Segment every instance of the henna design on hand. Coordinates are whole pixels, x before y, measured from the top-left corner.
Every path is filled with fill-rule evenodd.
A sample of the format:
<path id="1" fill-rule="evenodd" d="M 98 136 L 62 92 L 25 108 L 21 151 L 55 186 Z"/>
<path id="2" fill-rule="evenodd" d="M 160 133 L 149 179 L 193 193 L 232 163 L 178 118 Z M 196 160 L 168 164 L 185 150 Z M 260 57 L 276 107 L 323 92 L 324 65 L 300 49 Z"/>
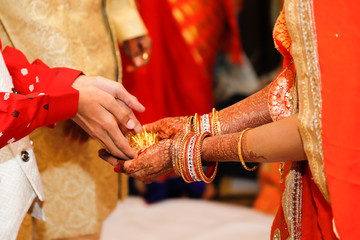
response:
<path id="1" fill-rule="evenodd" d="M 174 135 L 182 130 L 183 130 L 183 125 L 184 127 L 186 117 L 169 117 L 171 118 L 167 118 L 161 119 L 153 123 L 148 124 L 144 126 L 147 131 L 152 132 L 157 132 L 160 139 L 168 139 L 174 137 Z"/>
<path id="2" fill-rule="evenodd" d="M 237 152 L 237 147 L 236 149 L 239 134 L 237 133 L 235 134 L 230 134 L 212 137 L 206 138 L 203 143 L 202 148 L 201 157 L 203 161 L 239 161 L 238 155 Z"/>
<path id="3" fill-rule="evenodd" d="M 219 119 L 220 123 L 221 131 L 224 134 L 239 132 L 246 128 L 252 128 L 268 123 L 272 121 L 268 108 L 268 93 L 270 88 L 270 84 L 268 86 L 258 92 L 243 100 L 229 107 L 224 109 L 219 112 Z"/>
<path id="4" fill-rule="evenodd" d="M 173 169 L 172 166 L 170 151 L 170 148 L 172 141 L 171 139 L 163 140 L 147 149 L 142 153 L 135 159 L 126 161 L 121 164 L 123 172 L 127 174 L 131 177 L 135 178 L 146 183 L 150 183 L 159 177 L 169 172 Z"/>

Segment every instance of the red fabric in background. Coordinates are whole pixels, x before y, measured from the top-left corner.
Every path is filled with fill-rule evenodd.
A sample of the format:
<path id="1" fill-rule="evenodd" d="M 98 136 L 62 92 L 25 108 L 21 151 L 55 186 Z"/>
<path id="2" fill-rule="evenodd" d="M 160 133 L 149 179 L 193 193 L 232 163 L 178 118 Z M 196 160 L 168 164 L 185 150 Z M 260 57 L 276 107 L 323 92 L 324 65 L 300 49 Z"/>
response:
<path id="1" fill-rule="evenodd" d="M 214 105 L 213 90 L 213 78 L 208 76 L 205 69 L 197 64 L 192 56 L 188 45 L 185 41 L 172 14 L 168 0 L 162 0 L 153 1 L 145 0 L 139 0 L 139 10 L 152 39 L 153 43 L 151 58 L 149 64 L 131 73 L 124 71 L 123 76 L 123 82 L 126 89 L 133 94 L 145 105 L 146 109 L 144 113 L 136 115 L 142 124 L 152 122 L 161 118 L 172 116 L 191 115 L 196 112 L 201 114 L 209 112 Z M 127 59 L 123 56 L 123 61 L 124 65 L 129 64 Z"/>
<path id="2" fill-rule="evenodd" d="M 227 21 L 229 25 L 228 43 L 225 47 L 225 51 L 228 52 L 229 55 L 233 63 L 243 64 L 244 61 L 242 53 L 242 47 L 240 39 L 240 31 L 239 26 L 237 20 L 237 15 L 242 9 L 242 1 L 237 2 L 233 0 L 225 0 L 224 2 L 226 14 L 227 14 Z"/>
<path id="3" fill-rule="evenodd" d="M 335 1 L 318 0 L 314 2 L 315 17 L 322 86 L 322 118 L 324 163 L 333 213 L 337 230 L 342 240 L 353 239 L 360 239 L 360 230 L 359 226 L 360 206 L 359 202 L 360 194 L 360 90 L 359 60 L 360 52 L 359 44 L 360 40 L 360 4 L 359 0 Z"/>

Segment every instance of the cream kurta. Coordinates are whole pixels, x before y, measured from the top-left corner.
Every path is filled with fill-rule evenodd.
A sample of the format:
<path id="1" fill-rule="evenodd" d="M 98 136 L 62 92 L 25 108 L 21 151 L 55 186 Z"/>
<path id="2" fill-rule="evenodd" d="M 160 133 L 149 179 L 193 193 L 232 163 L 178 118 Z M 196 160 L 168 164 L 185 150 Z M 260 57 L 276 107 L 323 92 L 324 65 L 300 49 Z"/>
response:
<path id="1" fill-rule="evenodd" d="M 0 0 L 0 36 L 4 45 L 12 45 L 24 52 L 30 62 L 38 57 L 51 67 L 59 66 L 79 69 L 88 75 L 99 75 L 116 80 L 120 79 L 119 57 L 116 46 L 117 39 L 124 40 L 144 35 L 146 31 L 135 8 L 134 2 L 129 0 L 81 0 L 75 1 L 67 0 L 61 1 L 39 0 Z M 112 168 L 98 158 L 97 153 L 100 145 L 92 139 L 83 146 L 63 138 L 63 123 L 59 123 L 55 129 L 42 128 L 36 131 L 31 135 L 47 200 L 44 205 L 47 222 L 36 222 L 40 239 L 72 237 L 82 235 L 95 234 L 100 231 L 102 221 L 111 211 L 115 206 L 118 194 L 117 177 Z"/>

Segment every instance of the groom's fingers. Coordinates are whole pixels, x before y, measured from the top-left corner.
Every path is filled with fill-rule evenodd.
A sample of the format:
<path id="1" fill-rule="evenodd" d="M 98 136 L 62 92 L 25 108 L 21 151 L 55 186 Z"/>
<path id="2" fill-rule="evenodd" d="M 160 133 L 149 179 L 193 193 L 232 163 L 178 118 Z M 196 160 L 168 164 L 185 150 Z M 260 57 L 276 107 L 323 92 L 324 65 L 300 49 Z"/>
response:
<path id="1" fill-rule="evenodd" d="M 136 177 L 136 171 L 138 171 L 141 169 L 136 169 L 132 167 L 126 167 L 124 166 L 126 162 L 131 163 L 129 162 L 134 160 L 127 160 L 127 161 L 117 158 L 113 156 L 104 149 L 100 149 L 98 153 L 99 157 L 114 167 L 114 171 L 119 172 L 117 173 L 122 172 L 129 175 L 131 177 Z M 132 166 L 132 164 L 128 164 L 128 166 Z"/>
<path id="2" fill-rule="evenodd" d="M 101 158 L 113 166 L 114 166 L 118 165 L 119 159 L 114 157 L 108 153 L 105 149 L 100 149 L 98 152 L 99 157 Z"/>
<path id="3" fill-rule="evenodd" d="M 136 117 L 131 109 L 121 100 L 117 99 L 118 104 L 123 108 L 123 109 L 130 117 L 135 123 L 135 127 L 134 128 L 135 132 L 140 133 L 142 131 L 142 127 L 140 123 Z"/>
<path id="4" fill-rule="evenodd" d="M 155 180 L 159 175 L 160 177 L 162 171 L 164 170 L 156 170 L 154 169 L 143 161 L 139 161 L 139 159 L 127 160 L 127 161 L 119 159 L 115 157 L 108 153 L 105 149 L 101 149 L 98 153 L 100 158 L 101 158 L 113 166 L 114 166 L 114 171 L 124 173 L 131 177 L 135 178 L 141 181 L 146 183 L 150 183 Z"/>

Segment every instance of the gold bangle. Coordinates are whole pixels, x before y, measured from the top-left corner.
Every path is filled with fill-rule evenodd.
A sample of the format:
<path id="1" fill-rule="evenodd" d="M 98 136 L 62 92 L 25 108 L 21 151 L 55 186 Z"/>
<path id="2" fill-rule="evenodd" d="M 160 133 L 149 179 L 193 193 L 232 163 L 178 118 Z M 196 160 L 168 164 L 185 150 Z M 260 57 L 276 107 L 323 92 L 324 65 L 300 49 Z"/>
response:
<path id="1" fill-rule="evenodd" d="M 185 147 L 187 140 L 193 136 L 195 134 L 191 132 L 189 132 L 185 133 L 185 134 L 180 141 L 180 150 L 179 150 L 177 166 L 179 170 L 181 176 L 186 183 L 190 183 L 191 182 L 190 179 L 188 179 L 186 175 L 185 162 L 184 156 L 185 154 Z"/>
<path id="2" fill-rule="evenodd" d="M 181 176 L 178 165 L 179 152 L 180 146 L 179 148 L 180 142 L 185 133 L 183 132 L 178 132 L 175 136 L 173 140 L 172 151 L 172 162 L 174 170 L 177 175 Z"/>
<path id="3" fill-rule="evenodd" d="M 199 116 L 196 112 L 193 118 L 193 121 L 192 130 L 195 134 L 199 134 L 199 126 L 198 122 Z"/>
<path id="4" fill-rule="evenodd" d="M 246 128 L 246 129 L 242 131 L 239 137 L 238 144 L 238 155 L 241 163 L 245 170 L 246 169 L 248 171 L 253 171 L 259 166 L 255 166 L 251 168 L 248 167 L 245 162 L 242 155 L 242 140 L 243 136 L 246 131 L 250 130 L 250 128 Z"/>
<path id="5" fill-rule="evenodd" d="M 212 110 L 212 116 L 214 136 L 222 135 L 221 134 L 221 130 L 220 126 L 219 113 L 214 107 Z"/>
<path id="6" fill-rule="evenodd" d="M 196 169 L 197 173 L 199 173 L 201 180 L 205 182 L 206 183 L 211 183 L 214 179 L 216 175 L 218 166 L 218 162 L 213 162 L 207 167 L 211 167 L 210 172 L 209 171 L 205 172 L 204 171 L 202 167 L 201 152 L 202 145 L 205 138 L 207 137 L 214 136 L 209 132 L 203 132 L 203 133 L 199 135 L 199 138 L 197 143 L 196 144 Z"/>
<path id="7" fill-rule="evenodd" d="M 189 117 L 185 117 L 185 121 L 183 129 L 186 133 L 187 132 L 191 131 L 191 127 L 193 116 L 187 116 Z"/>

